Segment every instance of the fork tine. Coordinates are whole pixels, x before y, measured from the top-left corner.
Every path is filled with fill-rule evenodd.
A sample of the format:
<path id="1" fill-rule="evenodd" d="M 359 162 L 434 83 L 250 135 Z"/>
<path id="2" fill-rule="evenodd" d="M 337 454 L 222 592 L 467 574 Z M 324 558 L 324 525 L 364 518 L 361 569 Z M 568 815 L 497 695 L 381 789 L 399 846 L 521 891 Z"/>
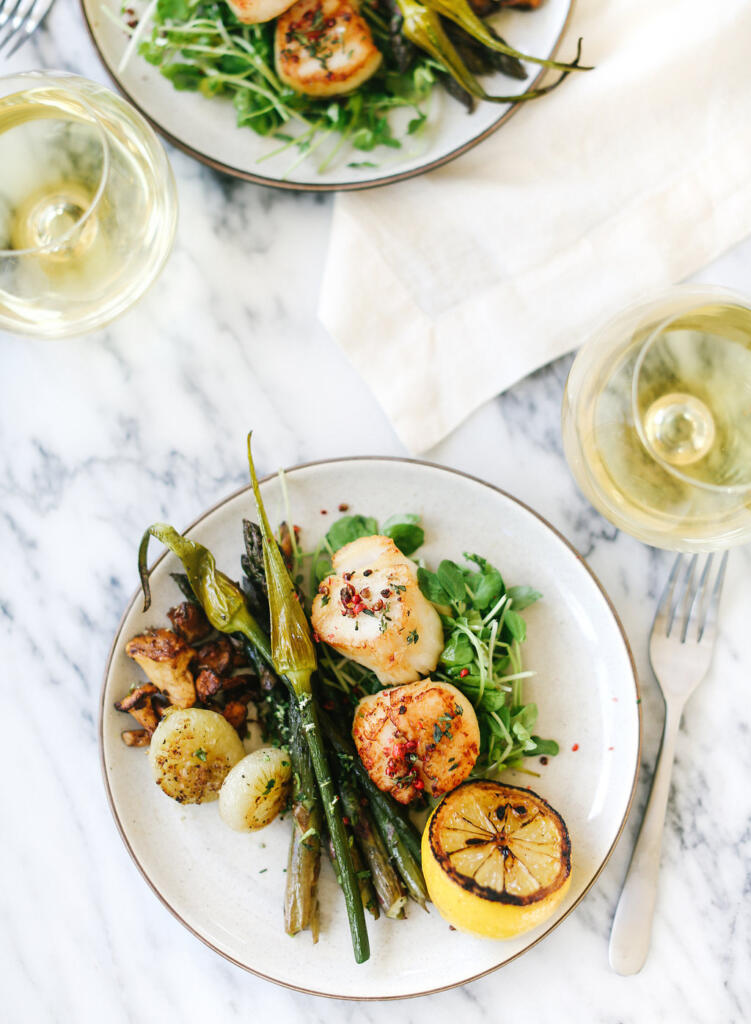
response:
<path id="1" fill-rule="evenodd" d="M 668 619 L 666 634 L 669 637 L 672 631 L 679 608 L 685 601 L 693 576 L 698 556 L 694 555 L 688 563 L 681 579 L 677 582 Z"/>
<path id="2" fill-rule="evenodd" d="M 700 574 L 698 581 L 690 590 L 685 601 L 685 610 L 680 639 L 681 643 L 685 643 L 690 625 L 696 621 L 694 613 L 697 606 L 702 604 L 702 598 L 706 596 L 706 584 L 711 568 L 714 556 L 710 553 L 707 558 L 703 569 Z"/>
<path id="3" fill-rule="evenodd" d="M 21 0 L 7 0 L 7 3 L 3 3 L 0 7 L 0 28 L 2 28 L 13 15 L 21 3 Z"/>
<path id="4" fill-rule="evenodd" d="M 683 554 L 678 554 L 660 597 L 654 619 L 653 630 L 657 626 L 658 622 L 665 617 L 666 612 L 672 602 L 672 594 L 676 579 L 678 575 L 683 558 Z"/>
<path id="5" fill-rule="evenodd" d="M 24 0 L 18 0 L 14 12 L 12 19 L 6 28 L 6 32 L 0 43 L 0 52 L 2 52 L 7 45 L 16 35 L 26 22 L 34 7 L 35 0 L 31 0 L 24 3 Z"/>
<path id="6" fill-rule="evenodd" d="M 699 625 L 698 636 L 698 641 L 700 644 L 707 629 L 713 629 L 716 625 L 718 614 L 719 604 L 725 577 L 729 553 L 727 550 L 722 558 L 715 582 L 711 597 L 708 603 L 701 621 Z"/>
<path id="7" fill-rule="evenodd" d="M 7 58 L 10 58 L 28 39 L 41 24 L 50 10 L 54 0 L 41 0 L 41 2 L 35 2 L 28 19 L 20 35 L 7 53 Z"/>

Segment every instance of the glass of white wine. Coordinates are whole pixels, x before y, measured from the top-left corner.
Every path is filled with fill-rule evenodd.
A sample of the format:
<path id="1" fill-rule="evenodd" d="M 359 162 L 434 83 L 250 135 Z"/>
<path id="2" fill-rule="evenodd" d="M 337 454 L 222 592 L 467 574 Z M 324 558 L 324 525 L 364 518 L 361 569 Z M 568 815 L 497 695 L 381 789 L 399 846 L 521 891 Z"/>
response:
<path id="1" fill-rule="evenodd" d="M 748 301 L 726 290 L 704 286 L 683 286 L 620 313 L 583 346 L 572 366 L 563 403 L 563 437 L 567 460 L 578 484 L 591 503 L 619 528 L 656 547 L 691 552 L 717 550 L 751 540 L 751 307 Z"/>
<path id="2" fill-rule="evenodd" d="M 171 251 L 177 219 L 175 182 L 165 152 L 147 122 L 121 98 L 99 84 L 63 72 L 32 72 L 0 77 L 0 330 L 53 338 L 86 332 L 104 325 L 132 305 L 156 278 Z"/>

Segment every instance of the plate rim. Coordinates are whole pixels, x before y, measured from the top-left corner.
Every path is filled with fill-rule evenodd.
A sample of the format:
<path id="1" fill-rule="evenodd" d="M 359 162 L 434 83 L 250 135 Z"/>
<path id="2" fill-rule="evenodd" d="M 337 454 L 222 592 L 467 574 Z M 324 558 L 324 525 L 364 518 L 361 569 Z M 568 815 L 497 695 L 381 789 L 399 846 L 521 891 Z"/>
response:
<path id="1" fill-rule="evenodd" d="M 120 93 L 161 137 L 185 154 L 216 171 L 240 180 L 285 191 L 322 193 L 335 192 L 360 191 L 382 187 L 425 174 L 455 160 L 493 134 L 524 105 L 520 102 L 514 103 L 480 134 L 432 161 L 409 170 L 353 182 L 303 183 L 287 181 L 250 172 L 215 159 L 179 139 L 168 129 L 152 117 L 133 97 L 123 84 L 115 69 L 110 66 L 103 53 L 87 11 L 87 0 L 79 0 L 79 5 L 90 39 L 98 57 L 110 80 Z M 555 58 L 571 22 L 577 0 L 568 0 L 568 9 L 563 23 L 546 59 Z M 541 65 L 539 72 L 529 84 L 529 88 L 535 88 L 549 69 Z"/>
<path id="2" fill-rule="evenodd" d="M 634 684 L 638 728 L 634 773 L 630 793 L 621 822 L 611 844 L 587 885 L 568 910 L 531 943 L 515 954 L 499 963 L 465 979 L 422 991 L 399 995 L 345 995 L 306 988 L 271 976 L 244 963 L 221 949 L 185 920 L 177 908 L 171 905 L 152 881 L 131 845 L 117 811 L 109 781 L 104 748 L 104 733 L 105 695 L 112 662 L 126 620 L 142 593 L 139 587 L 131 596 L 120 619 L 107 656 L 102 680 L 97 730 L 100 767 L 108 805 L 120 837 L 134 864 L 152 892 L 177 921 L 212 951 L 241 969 L 263 980 L 303 994 L 345 1001 L 364 1002 L 383 1002 L 417 998 L 440 993 L 469 984 L 498 971 L 526 953 L 551 934 L 579 905 L 593 887 L 609 860 L 623 833 L 634 801 L 640 770 L 643 729 L 640 681 L 632 650 L 620 617 L 602 583 L 581 554 L 565 536 L 542 515 L 507 491 L 472 474 L 431 461 L 393 456 L 365 456 L 359 455 L 316 460 L 296 464 L 282 471 L 285 476 L 307 468 L 354 462 L 387 462 L 419 466 L 438 470 L 464 478 L 481 485 L 511 501 L 532 515 L 565 546 L 589 575 L 606 603 L 616 625 L 628 657 Z M 187 533 L 232 500 L 251 490 L 251 485 L 247 484 L 235 490 L 206 509 L 181 532 Z M 277 478 L 278 470 L 261 477 L 260 484 Z M 164 551 L 151 566 L 152 572 L 170 552 Z"/>

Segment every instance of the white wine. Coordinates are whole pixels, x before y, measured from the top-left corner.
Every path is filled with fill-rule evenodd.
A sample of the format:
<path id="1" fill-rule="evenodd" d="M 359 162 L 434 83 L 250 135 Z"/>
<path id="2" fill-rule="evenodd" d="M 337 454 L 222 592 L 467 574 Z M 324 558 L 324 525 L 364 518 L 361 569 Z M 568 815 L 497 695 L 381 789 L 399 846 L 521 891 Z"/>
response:
<path id="1" fill-rule="evenodd" d="M 563 430 L 567 458 L 579 485 L 593 504 L 621 529 L 657 546 L 685 550 L 707 550 L 747 541 L 751 536 L 751 310 L 739 301 L 715 295 L 701 297 L 688 292 L 662 306 L 655 303 L 634 320 L 633 311 L 584 348 L 573 366 L 564 403 Z"/>
<path id="2" fill-rule="evenodd" d="M 176 222 L 175 184 L 165 154 L 147 123 L 111 91 L 75 76 L 30 73 L 1 81 L 6 90 L 0 94 L 0 329 L 57 337 L 92 329 L 112 319 L 139 298 L 163 266 L 171 248 Z"/>

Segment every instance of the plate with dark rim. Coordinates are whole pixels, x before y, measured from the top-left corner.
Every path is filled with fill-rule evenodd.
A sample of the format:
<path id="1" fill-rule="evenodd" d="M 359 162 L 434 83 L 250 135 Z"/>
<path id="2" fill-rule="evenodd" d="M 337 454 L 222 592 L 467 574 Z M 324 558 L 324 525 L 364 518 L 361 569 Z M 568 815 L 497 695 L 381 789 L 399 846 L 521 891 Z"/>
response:
<path id="1" fill-rule="evenodd" d="M 118 69 L 129 39 L 117 22 L 122 6 L 118 0 L 80 0 L 84 16 L 101 61 L 122 93 L 169 142 L 205 164 L 238 178 L 274 187 L 310 191 L 354 190 L 375 187 L 412 177 L 448 163 L 482 141 L 504 124 L 520 105 L 480 102 L 471 115 L 438 85 L 431 92 L 428 121 L 418 137 L 406 136 L 406 125 L 414 114 L 405 109 L 395 112 L 395 133 L 403 138 L 403 148 L 395 150 L 382 146 L 370 153 L 345 148 L 330 167 L 320 173 L 321 155 L 310 156 L 292 170 L 298 159 L 295 149 L 269 157 L 279 146 L 278 140 L 261 137 L 248 128 L 237 128 L 232 103 L 222 98 L 209 99 L 196 92 L 178 92 L 158 70 L 136 54 L 121 73 Z M 505 10 L 496 15 L 492 22 L 516 49 L 546 59 L 556 55 L 572 14 L 573 0 L 548 0 L 535 11 Z M 528 63 L 529 78 L 522 82 L 499 74 L 482 79 L 488 93 L 515 94 L 538 85 L 545 69 Z M 352 167 L 353 163 L 376 163 L 377 167 Z M 102 13 L 106 5 L 111 13 Z"/>
<path id="2" fill-rule="evenodd" d="M 381 521 L 398 511 L 420 513 L 427 538 L 419 553 L 429 567 L 446 557 L 461 561 L 463 551 L 479 552 L 500 568 L 507 584 L 530 583 L 541 591 L 544 598 L 527 610 L 528 636 L 524 652 L 525 666 L 536 673 L 526 684 L 525 697 L 539 704 L 538 733 L 558 740 L 560 753 L 546 764 L 534 763 L 539 779 L 509 771 L 503 781 L 533 788 L 559 811 L 568 825 L 572 847 L 572 884 L 553 917 L 535 930 L 501 943 L 452 931 L 432 907 L 429 914 L 413 906 L 406 920 L 368 919 L 372 958 L 361 966 L 354 963 L 344 905 L 330 864 L 323 863 L 320 880 L 321 934 L 316 946 L 307 932 L 290 939 L 283 931 L 282 906 L 289 839 L 289 820 L 276 820 L 260 833 L 235 834 L 221 822 L 215 804 L 181 806 L 168 799 L 152 782 L 145 750 L 124 746 L 119 733 L 130 726 L 114 706 L 140 674 L 123 650 L 128 639 L 148 626 L 167 624 L 166 610 L 181 599 L 169 574 L 180 566 L 170 553 L 158 559 L 151 576 L 153 607 L 144 615 L 139 592 L 130 601 L 114 639 L 105 673 L 100 714 L 101 754 L 106 790 L 117 827 L 142 876 L 167 908 L 197 937 L 233 963 L 266 979 L 308 993 L 348 999 L 387 999 L 421 995 L 466 983 L 503 966 L 533 947 L 567 916 L 593 885 L 620 835 L 632 800 L 638 771 L 641 728 L 637 679 L 628 643 L 611 602 L 582 558 L 542 517 L 510 495 L 478 479 L 436 465 L 403 459 L 353 458 L 301 465 L 285 473 L 291 512 L 307 546 L 317 542 L 329 526 L 340 502 Z M 237 578 L 242 547 L 241 520 L 252 515 L 251 494 L 243 488 L 201 515 L 185 532 L 214 551 L 219 566 Z M 284 518 L 282 489 L 277 475 L 262 481 L 262 492 L 272 523 Z"/>

